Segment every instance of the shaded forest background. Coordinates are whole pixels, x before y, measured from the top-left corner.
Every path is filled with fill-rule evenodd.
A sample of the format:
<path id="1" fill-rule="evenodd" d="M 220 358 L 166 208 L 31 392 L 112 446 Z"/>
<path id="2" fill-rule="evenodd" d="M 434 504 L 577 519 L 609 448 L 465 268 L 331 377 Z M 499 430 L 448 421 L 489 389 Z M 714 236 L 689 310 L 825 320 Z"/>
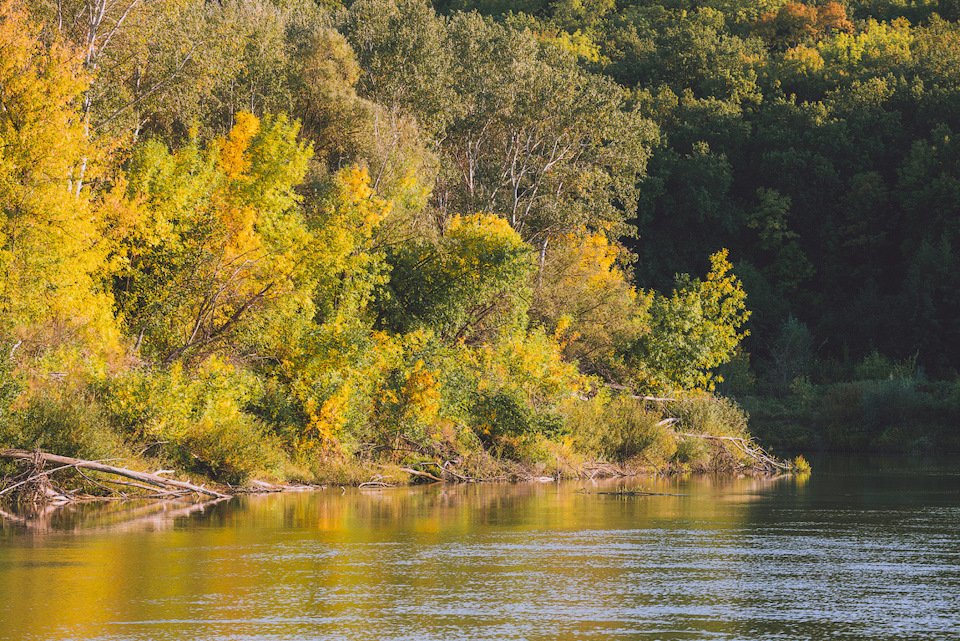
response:
<path id="1" fill-rule="evenodd" d="M 569 39 L 585 67 L 609 77 L 629 91 L 629 101 L 661 129 L 638 194 L 637 237 L 624 242 L 638 256 L 634 268 L 638 285 L 667 289 L 677 274 L 702 272 L 706 256 L 726 246 L 749 297 L 751 337 L 744 344 L 772 387 L 805 374 L 822 380 L 854 373 L 852 368 L 875 351 L 893 360 L 913 359 L 933 377 L 954 377 L 958 358 L 956 232 L 959 209 L 955 133 L 959 125 L 957 6 L 949 2 L 716 3 L 483 3 L 443 5 L 442 9 L 475 9 L 509 23 L 526 25 L 543 37 Z M 811 332 L 812 348 L 805 362 L 786 363 L 782 354 L 800 322 Z M 812 367 L 811 357 L 835 362 L 833 367 Z"/>
<path id="2" fill-rule="evenodd" d="M 710 454 L 697 434 L 746 436 L 745 414 L 717 393 L 737 396 L 759 422 L 761 437 L 788 447 L 928 447 L 957 441 L 941 424 L 960 411 L 957 241 L 960 167 L 953 131 L 960 128 L 960 8 L 951 3 L 615 2 L 605 1 L 429 3 L 418 0 L 274 1 L 3 0 L 0 15 L 0 197 L 4 212 L 0 316 L 8 354 L 2 388 L 4 444 L 93 457 L 123 451 L 165 457 L 211 477 L 236 481 L 265 468 L 285 478 L 317 478 L 321 470 L 355 461 L 468 460 L 479 470 L 490 455 L 574 467 L 594 458 L 622 461 L 637 456 L 684 465 Z"/>

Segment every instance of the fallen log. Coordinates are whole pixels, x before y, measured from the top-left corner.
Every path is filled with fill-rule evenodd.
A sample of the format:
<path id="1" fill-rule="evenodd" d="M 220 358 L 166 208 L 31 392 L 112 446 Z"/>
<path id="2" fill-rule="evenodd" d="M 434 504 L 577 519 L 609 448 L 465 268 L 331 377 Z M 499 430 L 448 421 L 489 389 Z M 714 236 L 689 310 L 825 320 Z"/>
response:
<path id="1" fill-rule="evenodd" d="M 376 475 L 373 479 L 359 484 L 358 489 L 377 489 L 392 488 L 396 487 L 396 484 L 387 482 L 385 479 L 390 477 L 385 477 L 382 475 Z"/>
<path id="2" fill-rule="evenodd" d="M 652 492 L 640 490 L 629 490 L 623 489 L 615 492 L 596 492 L 593 494 L 602 495 L 627 496 L 668 496 L 681 497 L 690 496 L 689 494 L 669 493 Z"/>
<path id="3" fill-rule="evenodd" d="M 191 492 L 219 498 L 229 498 L 229 495 L 189 483 L 166 478 L 153 474 L 107 465 L 94 461 L 90 461 L 41 452 L 13 449 L 0 449 L 0 458 L 43 462 L 61 465 L 61 469 L 69 468 L 86 469 L 123 477 L 163 489 L 174 487 Z M 14 486 L 3 489 L 0 494 L 11 490 Z M 53 472 L 39 472 L 39 474 L 44 476 Z"/>

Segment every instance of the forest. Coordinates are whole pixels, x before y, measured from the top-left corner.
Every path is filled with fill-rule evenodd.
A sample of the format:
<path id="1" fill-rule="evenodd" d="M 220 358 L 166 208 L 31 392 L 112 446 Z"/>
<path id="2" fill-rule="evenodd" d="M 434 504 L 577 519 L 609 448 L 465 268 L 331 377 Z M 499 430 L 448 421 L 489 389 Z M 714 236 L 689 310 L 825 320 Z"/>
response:
<path id="1" fill-rule="evenodd" d="M 758 439 L 781 450 L 959 448 L 960 388 L 960 266 L 953 248 L 960 230 L 960 148 L 951 138 L 960 121 L 960 4 L 945 2 L 860 1 L 807 4 L 777 1 L 484 0 L 429 3 L 422 0 L 0 0 L 0 270 L 0 446 L 95 459 L 125 458 L 132 466 L 169 466 L 231 485 L 256 477 L 313 482 L 441 474 L 463 479 L 517 476 L 519 469 L 578 475 L 633 462 L 658 469 L 726 469 L 739 464 L 719 439 Z"/>

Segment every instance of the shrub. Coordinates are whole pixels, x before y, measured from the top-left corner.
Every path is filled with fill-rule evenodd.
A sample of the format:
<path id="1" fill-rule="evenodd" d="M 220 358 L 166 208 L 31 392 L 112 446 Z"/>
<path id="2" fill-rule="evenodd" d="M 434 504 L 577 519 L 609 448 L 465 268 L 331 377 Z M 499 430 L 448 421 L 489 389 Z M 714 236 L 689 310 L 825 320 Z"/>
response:
<path id="1" fill-rule="evenodd" d="M 66 387 L 60 389 L 46 389 L 35 392 L 23 401 L 23 406 L 0 427 L 0 443 L 10 447 L 30 450 L 35 449 L 59 455 L 91 460 L 115 457 L 124 450 L 119 437 L 111 427 L 101 408 L 85 390 Z"/>
<path id="2" fill-rule="evenodd" d="M 876 435 L 886 428 L 895 427 L 903 427 L 914 419 L 922 405 L 922 400 L 913 381 L 909 379 L 892 379 L 878 381 L 867 386 L 864 391 L 861 404 L 863 423 L 868 432 Z"/>
<path id="3" fill-rule="evenodd" d="M 879 353 L 875 348 L 871 353 L 864 358 L 855 368 L 855 374 L 856 380 L 864 381 L 875 380 L 883 380 L 893 377 L 894 366 L 893 362 L 887 357 Z"/>
<path id="4" fill-rule="evenodd" d="M 563 361 L 561 350 L 556 340 L 538 330 L 502 337 L 496 344 L 475 349 L 462 348 L 459 353 L 460 365 L 447 377 L 450 382 L 464 392 L 460 396 L 456 419 L 472 428 L 481 439 L 490 444 L 502 437 L 511 438 L 530 436 L 558 437 L 567 431 L 565 416 L 570 407 L 579 402 L 573 394 L 586 385 L 586 379 L 578 373 L 575 365 Z"/>
<path id="5" fill-rule="evenodd" d="M 682 431 L 705 434 L 747 437 L 747 415 L 735 402 L 729 399 L 704 393 L 688 395 L 681 395 L 678 400 L 669 404 L 666 409 L 667 414 L 677 419 Z"/>
<path id="6" fill-rule="evenodd" d="M 604 460 L 623 461 L 643 455 L 655 460 L 663 461 L 672 457 L 676 446 L 675 440 L 668 427 L 659 423 L 664 419 L 658 411 L 645 407 L 642 402 L 628 398 L 616 398 L 608 401 L 604 399 L 598 402 L 585 403 L 569 416 L 577 447 Z"/>
<path id="7" fill-rule="evenodd" d="M 917 366 L 917 354 L 903 360 L 895 362 L 875 349 L 855 368 L 855 376 L 857 380 L 864 381 L 895 379 L 915 379 L 922 376 L 921 368 Z"/>
<path id="8" fill-rule="evenodd" d="M 687 464 L 708 459 L 710 454 L 709 446 L 705 439 L 693 437 L 682 437 L 677 440 L 676 451 L 672 459 L 676 462 L 682 464 Z"/>
<path id="9" fill-rule="evenodd" d="M 10 354 L 9 345 L 3 345 L 0 350 L 0 434 L 4 431 L 10 419 L 10 407 L 23 388 L 23 381 L 15 369 L 15 364 Z"/>
<path id="10" fill-rule="evenodd" d="M 104 382 L 101 390 L 104 406 L 111 422 L 128 438 L 146 444 L 156 444 L 162 452 L 186 469 L 209 475 L 212 479 L 233 483 L 241 482 L 254 471 L 277 462 L 276 447 L 264 434 L 260 423 L 243 409 L 256 391 L 255 381 L 249 374 L 213 359 L 192 376 L 178 366 L 165 369 L 149 369 L 131 370 Z"/>
<path id="11" fill-rule="evenodd" d="M 803 475 L 811 473 L 811 466 L 802 455 L 798 455 L 791 463 L 792 469 L 796 474 Z"/>

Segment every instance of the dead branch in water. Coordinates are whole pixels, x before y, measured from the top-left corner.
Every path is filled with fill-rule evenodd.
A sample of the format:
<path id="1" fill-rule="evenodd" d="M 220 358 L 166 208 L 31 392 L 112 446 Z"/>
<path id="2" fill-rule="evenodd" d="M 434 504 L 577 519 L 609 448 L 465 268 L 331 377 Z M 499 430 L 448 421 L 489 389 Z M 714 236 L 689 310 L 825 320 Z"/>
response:
<path id="1" fill-rule="evenodd" d="M 427 478 L 436 482 L 442 482 L 442 479 L 428 472 L 412 469 L 414 468 L 404 467 L 399 470 L 419 477 Z"/>
<path id="2" fill-rule="evenodd" d="M 377 475 L 371 480 L 358 485 L 358 489 L 379 489 L 396 487 L 395 483 L 386 482 L 385 479 L 390 477 L 385 477 L 381 475 Z"/>
<path id="3" fill-rule="evenodd" d="M 602 478 L 616 478 L 637 476 L 636 474 L 626 471 L 614 463 L 604 462 L 590 462 L 583 465 L 581 475 L 591 480 L 598 476 Z"/>
<path id="4" fill-rule="evenodd" d="M 689 496 L 689 494 L 672 493 L 652 492 L 641 490 L 632 490 L 622 489 L 614 492 L 595 492 L 592 494 L 603 495 L 626 496 L 672 496 L 676 497 Z"/>
<path id="5" fill-rule="evenodd" d="M 130 479 L 167 492 L 171 486 L 187 492 L 228 499 L 229 495 L 186 482 L 165 478 L 161 476 L 107 465 L 94 461 L 90 461 L 36 451 L 34 452 L 15 449 L 0 449 L 0 458 L 34 462 L 34 469 L 28 478 L 20 482 L 0 490 L 0 496 L 20 486 L 35 483 L 49 486 L 49 475 L 57 471 L 70 468 L 90 470 Z M 51 470 L 43 470 L 46 463 L 58 464 L 62 466 Z M 58 492 L 59 500 L 70 501 L 70 497 L 66 493 Z M 49 498 L 53 498 L 49 492 L 45 492 Z"/>
<path id="6" fill-rule="evenodd" d="M 791 471 L 790 465 L 781 462 L 747 439 L 741 437 L 719 436 L 704 434 L 677 432 L 677 435 L 704 439 L 720 443 L 730 443 L 740 452 L 753 461 L 756 468 L 769 472 Z"/>

